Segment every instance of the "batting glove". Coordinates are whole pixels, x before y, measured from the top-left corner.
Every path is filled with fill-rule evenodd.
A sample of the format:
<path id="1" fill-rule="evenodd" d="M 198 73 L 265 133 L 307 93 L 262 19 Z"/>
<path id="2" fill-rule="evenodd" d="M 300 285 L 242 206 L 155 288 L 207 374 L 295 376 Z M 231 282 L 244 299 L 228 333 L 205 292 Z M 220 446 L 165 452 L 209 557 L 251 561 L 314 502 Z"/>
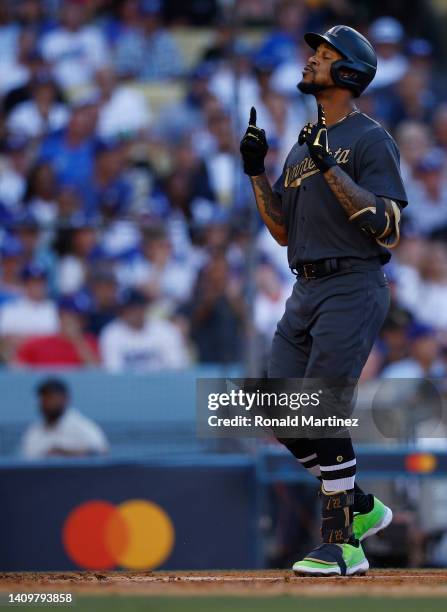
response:
<path id="1" fill-rule="evenodd" d="M 310 155 L 316 166 L 321 172 L 325 172 L 337 164 L 329 148 L 328 142 L 327 129 L 323 106 L 319 103 L 318 108 L 318 120 L 316 124 L 309 123 L 304 126 L 299 135 L 298 141 L 299 145 L 307 144 Z"/>
<path id="2" fill-rule="evenodd" d="M 250 112 L 249 125 L 240 144 L 240 151 L 242 156 L 244 173 L 250 176 L 257 176 L 265 173 L 264 160 L 268 150 L 268 145 L 264 129 L 256 127 L 256 110 L 253 106 Z"/>

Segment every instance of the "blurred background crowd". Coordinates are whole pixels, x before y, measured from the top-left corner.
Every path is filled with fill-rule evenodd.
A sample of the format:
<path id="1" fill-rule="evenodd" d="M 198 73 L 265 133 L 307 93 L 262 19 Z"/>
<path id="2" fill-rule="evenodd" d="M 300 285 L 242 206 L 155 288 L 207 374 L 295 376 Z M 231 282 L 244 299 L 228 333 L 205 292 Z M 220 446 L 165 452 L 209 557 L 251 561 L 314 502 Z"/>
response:
<path id="1" fill-rule="evenodd" d="M 411 12 L 403 2 L 331 0 L 201 0 L 181 4 L 168 0 L 6 0 L 0 3 L 0 360 L 6 367 L 99 366 L 111 371 L 157 371 L 200 363 L 247 363 L 247 352 L 257 355 L 257 372 L 262 371 L 269 343 L 295 278 L 288 269 L 285 250 L 274 243 L 257 218 L 248 180 L 242 174 L 238 148 L 252 104 L 258 109 L 258 124 L 266 129 L 270 146 L 266 169 L 272 181 L 278 177 L 285 157 L 303 124 L 314 117 L 313 102 L 295 89 L 308 53 L 302 33 L 344 22 L 369 36 L 379 55 L 378 74 L 359 104 L 361 109 L 382 122 L 397 140 L 410 205 L 405 211 L 402 241 L 386 271 L 392 285 L 393 304 L 380 339 L 363 373 L 364 378 L 383 376 L 444 376 L 447 365 L 447 85 L 441 74 L 446 52 L 443 36 L 447 14 L 447 2 L 412 2 Z"/>

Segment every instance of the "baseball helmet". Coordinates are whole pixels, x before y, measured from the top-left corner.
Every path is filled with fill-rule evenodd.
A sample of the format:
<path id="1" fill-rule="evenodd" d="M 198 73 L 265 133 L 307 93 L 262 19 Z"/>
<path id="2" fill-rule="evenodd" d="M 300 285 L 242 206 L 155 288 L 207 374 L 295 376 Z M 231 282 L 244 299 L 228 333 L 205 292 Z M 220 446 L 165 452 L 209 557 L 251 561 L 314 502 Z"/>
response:
<path id="1" fill-rule="evenodd" d="M 331 76 L 336 85 L 350 89 L 355 97 L 359 97 L 373 79 L 377 69 L 377 56 L 370 42 L 361 34 L 353 28 L 342 25 L 333 27 L 323 34 L 310 32 L 305 34 L 304 39 L 314 51 L 321 43 L 327 43 L 343 55 L 343 59 L 334 61 L 331 67 Z"/>

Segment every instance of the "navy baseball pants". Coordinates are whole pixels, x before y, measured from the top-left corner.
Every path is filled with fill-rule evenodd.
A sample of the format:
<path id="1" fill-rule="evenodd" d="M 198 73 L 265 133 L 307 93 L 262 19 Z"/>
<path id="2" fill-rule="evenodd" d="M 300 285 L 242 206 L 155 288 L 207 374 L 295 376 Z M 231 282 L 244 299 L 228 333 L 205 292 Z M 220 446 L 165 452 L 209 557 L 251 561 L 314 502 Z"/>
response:
<path id="1" fill-rule="evenodd" d="M 358 379 L 384 321 L 389 307 L 390 295 L 388 283 L 378 260 L 355 260 L 351 268 L 319 279 L 298 279 L 286 304 L 285 312 L 279 323 L 273 340 L 268 372 L 268 378 L 291 378 L 328 381 L 347 381 L 345 395 L 338 404 L 332 396 L 332 404 L 326 414 L 345 416 L 346 405 L 350 403 Z M 318 476 L 317 467 L 341 462 L 341 468 L 347 465 L 346 469 L 335 473 L 332 468 L 328 477 L 339 477 L 336 483 L 343 483 L 343 475 L 353 475 L 355 456 L 347 429 L 332 430 L 329 439 L 323 439 L 320 429 L 310 427 L 300 432 L 299 437 L 281 440 L 310 472 Z M 313 408 L 307 408 L 307 414 L 312 413 Z"/>

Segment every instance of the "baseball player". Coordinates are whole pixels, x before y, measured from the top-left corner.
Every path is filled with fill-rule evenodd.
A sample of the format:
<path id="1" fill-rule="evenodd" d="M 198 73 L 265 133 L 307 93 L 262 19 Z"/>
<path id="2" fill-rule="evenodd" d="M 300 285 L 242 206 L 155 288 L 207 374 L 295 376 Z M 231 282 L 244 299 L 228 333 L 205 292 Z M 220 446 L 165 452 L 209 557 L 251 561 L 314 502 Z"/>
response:
<path id="1" fill-rule="evenodd" d="M 260 215 L 275 240 L 288 248 L 289 266 L 298 277 L 273 340 L 268 375 L 272 378 L 320 379 L 343 381 L 357 381 L 386 315 L 389 305 L 389 288 L 381 266 L 390 260 L 390 249 L 399 243 L 401 210 L 408 204 L 400 174 L 398 149 L 392 137 L 377 122 L 358 110 L 355 101 L 375 76 L 377 63 L 375 51 L 367 39 L 354 29 L 341 25 L 332 28 L 323 34 L 307 33 L 304 38 L 312 50 L 298 87 L 302 93 L 313 95 L 317 103 L 317 123 L 304 125 L 286 160 L 281 175 L 272 188 L 265 174 L 264 160 L 268 147 L 265 131 L 256 126 L 256 110 L 252 108 L 248 127 L 240 147 L 245 172 L 250 178 Z M 371 494 L 367 495 L 355 484 L 356 459 L 349 433 L 345 428 L 328 437 L 309 428 L 301 438 L 281 440 L 306 469 L 321 480 L 322 514 L 322 543 L 303 559 L 293 565 L 294 573 L 308 575 L 352 575 L 365 572 L 370 567 L 359 542 L 386 527 L 392 520 L 392 511 Z"/>

